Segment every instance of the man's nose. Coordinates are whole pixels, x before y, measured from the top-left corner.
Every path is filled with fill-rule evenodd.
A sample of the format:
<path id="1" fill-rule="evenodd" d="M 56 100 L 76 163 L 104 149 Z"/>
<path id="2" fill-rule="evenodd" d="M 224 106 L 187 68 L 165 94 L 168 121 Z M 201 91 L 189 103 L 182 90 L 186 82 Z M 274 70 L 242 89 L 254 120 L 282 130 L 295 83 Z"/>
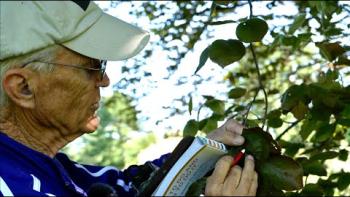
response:
<path id="1" fill-rule="evenodd" d="M 108 73 L 105 73 L 102 78 L 102 79 L 97 82 L 96 86 L 99 87 L 105 87 L 109 86 L 110 82 L 110 80 L 107 74 Z"/>

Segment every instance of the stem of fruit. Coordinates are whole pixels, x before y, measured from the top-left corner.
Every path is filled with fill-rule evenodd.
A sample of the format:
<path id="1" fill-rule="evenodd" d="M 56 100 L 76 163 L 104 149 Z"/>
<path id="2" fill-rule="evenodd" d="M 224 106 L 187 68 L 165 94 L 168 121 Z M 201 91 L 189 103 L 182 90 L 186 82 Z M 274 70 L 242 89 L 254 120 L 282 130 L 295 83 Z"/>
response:
<path id="1" fill-rule="evenodd" d="M 263 91 L 264 95 L 265 105 L 265 109 L 263 119 L 262 117 L 263 123 L 262 128 L 264 128 L 266 122 L 266 118 L 268 109 L 268 99 L 266 91 L 262 83 L 262 81 L 261 76 L 257 59 L 254 48 L 252 43 L 250 43 L 250 50 L 251 50 L 255 65 L 257 72 L 259 84 L 259 88 L 257 91 L 255 96 L 248 109 L 246 116 L 244 120 L 244 124 L 245 123 L 247 118 L 248 118 L 249 110 L 250 112 L 251 105 L 255 100 L 258 93 L 260 89 Z M 252 4 L 251 0 L 248 0 L 250 10 L 250 14 L 249 18 L 251 18 L 253 17 L 253 13 Z M 268 126 L 266 130 L 268 133 Z"/>

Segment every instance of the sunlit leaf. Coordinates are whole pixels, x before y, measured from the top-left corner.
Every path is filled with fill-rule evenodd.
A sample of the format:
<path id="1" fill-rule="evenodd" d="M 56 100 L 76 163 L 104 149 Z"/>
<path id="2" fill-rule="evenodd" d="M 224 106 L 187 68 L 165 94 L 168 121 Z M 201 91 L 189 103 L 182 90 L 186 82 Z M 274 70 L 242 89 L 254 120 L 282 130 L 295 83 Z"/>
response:
<path id="1" fill-rule="evenodd" d="M 204 66 L 209 56 L 208 51 L 210 50 L 208 49 L 210 47 L 205 48 L 207 49 L 204 49 L 200 56 L 199 64 L 198 65 L 195 72 L 193 73 L 195 74 Z"/>
<path id="2" fill-rule="evenodd" d="M 306 14 L 304 13 L 299 14 L 297 17 L 296 17 L 294 21 L 289 28 L 289 29 L 288 33 L 291 34 L 293 34 L 298 28 L 302 26 L 302 24 L 305 22 L 306 18 Z"/>
<path id="3" fill-rule="evenodd" d="M 212 119 L 208 119 L 206 122 L 206 123 L 202 129 L 201 129 L 204 133 L 208 133 L 212 131 L 218 127 L 217 123 L 218 122 Z"/>
<path id="4" fill-rule="evenodd" d="M 299 163 L 288 157 L 280 155 L 271 155 L 269 159 L 260 166 L 260 172 L 262 176 L 270 181 L 276 189 L 280 189 L 289 191 L 303 188 L 303 183 L 302 179 L 303 175 L 303 169 Z"/>
<path id="5" fill-rule="evenodd" d="M 215 99 L 210 99 L 205 102 L 205 106 L 209 107 L 212 111 L 218 114 L 224 114 L 225 112 L 225 103 L 223 101 Z"/>
<path id="6" fill-rule="evenodd" d="M 193 105 L 192 97 L 191 96 L 189 102 L 188 106 L 188 110 L 191 116 Z"/>
<path id="7" fill-rule="evenodd" d="M 246 89 L 242 88 L 238 88 L 240 87 L 232 89 L 231 89 L 228 94 L 229 99 L 230 98 L 232 98 L 236 99 L 241 97 L 245 95 L 246 91 Z"/>
<path id="8" fill-rule="evenodd" d="M 183 136 L 195 136 L 197 132 L 199 129 L 199 125 L 197 121 L 193 119 L 192 119 L 188 121 L 185 126 L 183 130 Z"/>

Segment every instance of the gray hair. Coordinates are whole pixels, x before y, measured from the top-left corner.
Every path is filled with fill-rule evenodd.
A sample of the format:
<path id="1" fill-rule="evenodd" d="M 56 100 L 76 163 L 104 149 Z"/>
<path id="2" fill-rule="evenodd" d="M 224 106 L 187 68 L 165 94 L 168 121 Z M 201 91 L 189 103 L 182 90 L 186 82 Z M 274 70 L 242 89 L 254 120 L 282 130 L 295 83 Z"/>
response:
<path id="1" fill-rule="evenodd" d="M 59 50 L 63 49 L 63 47 L 59 45 L 53 45 L 42 49 L 38 50 L 24 55 L 11 58 L 0 61 L 0 83 L 1 81 L 0 88 L 0 108 L 5 107 L 8 103 L 8 96 L 5 92 L 2 84 L 3 82 L 3 78 L 6 72 L 11 69 L 15 68 L 19 68 L 24 65 L 27 64 L 26 68 L 30 68 L 34 71 L 42 73 L 48 73 L 53 71 L 54 67 L 53 65 L 44 63 L 28 64 L 29 63 L 35 61 L 42 61 L 49 62 L 54 61 Z"/>

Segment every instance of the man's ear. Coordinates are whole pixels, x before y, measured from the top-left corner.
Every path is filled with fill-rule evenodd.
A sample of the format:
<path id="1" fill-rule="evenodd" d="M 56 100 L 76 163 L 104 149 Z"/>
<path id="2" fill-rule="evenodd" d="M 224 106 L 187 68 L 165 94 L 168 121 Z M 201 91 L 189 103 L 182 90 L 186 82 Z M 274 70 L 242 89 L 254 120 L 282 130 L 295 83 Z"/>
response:
<path id="1" fill-rule="evenodd" d="M 34 72 L 22 69 L 12 69 L 8 71 L 4 74 L 3 81 L 3 87 L 9 98 L 11 100 L 17 105 L 24 108 L 31 108 L 31 109 L 35 107 L 35 100 L 33 89 L 34 84 L 35 86 L 35 81 L 31 80 L 34 76 Z"/>

